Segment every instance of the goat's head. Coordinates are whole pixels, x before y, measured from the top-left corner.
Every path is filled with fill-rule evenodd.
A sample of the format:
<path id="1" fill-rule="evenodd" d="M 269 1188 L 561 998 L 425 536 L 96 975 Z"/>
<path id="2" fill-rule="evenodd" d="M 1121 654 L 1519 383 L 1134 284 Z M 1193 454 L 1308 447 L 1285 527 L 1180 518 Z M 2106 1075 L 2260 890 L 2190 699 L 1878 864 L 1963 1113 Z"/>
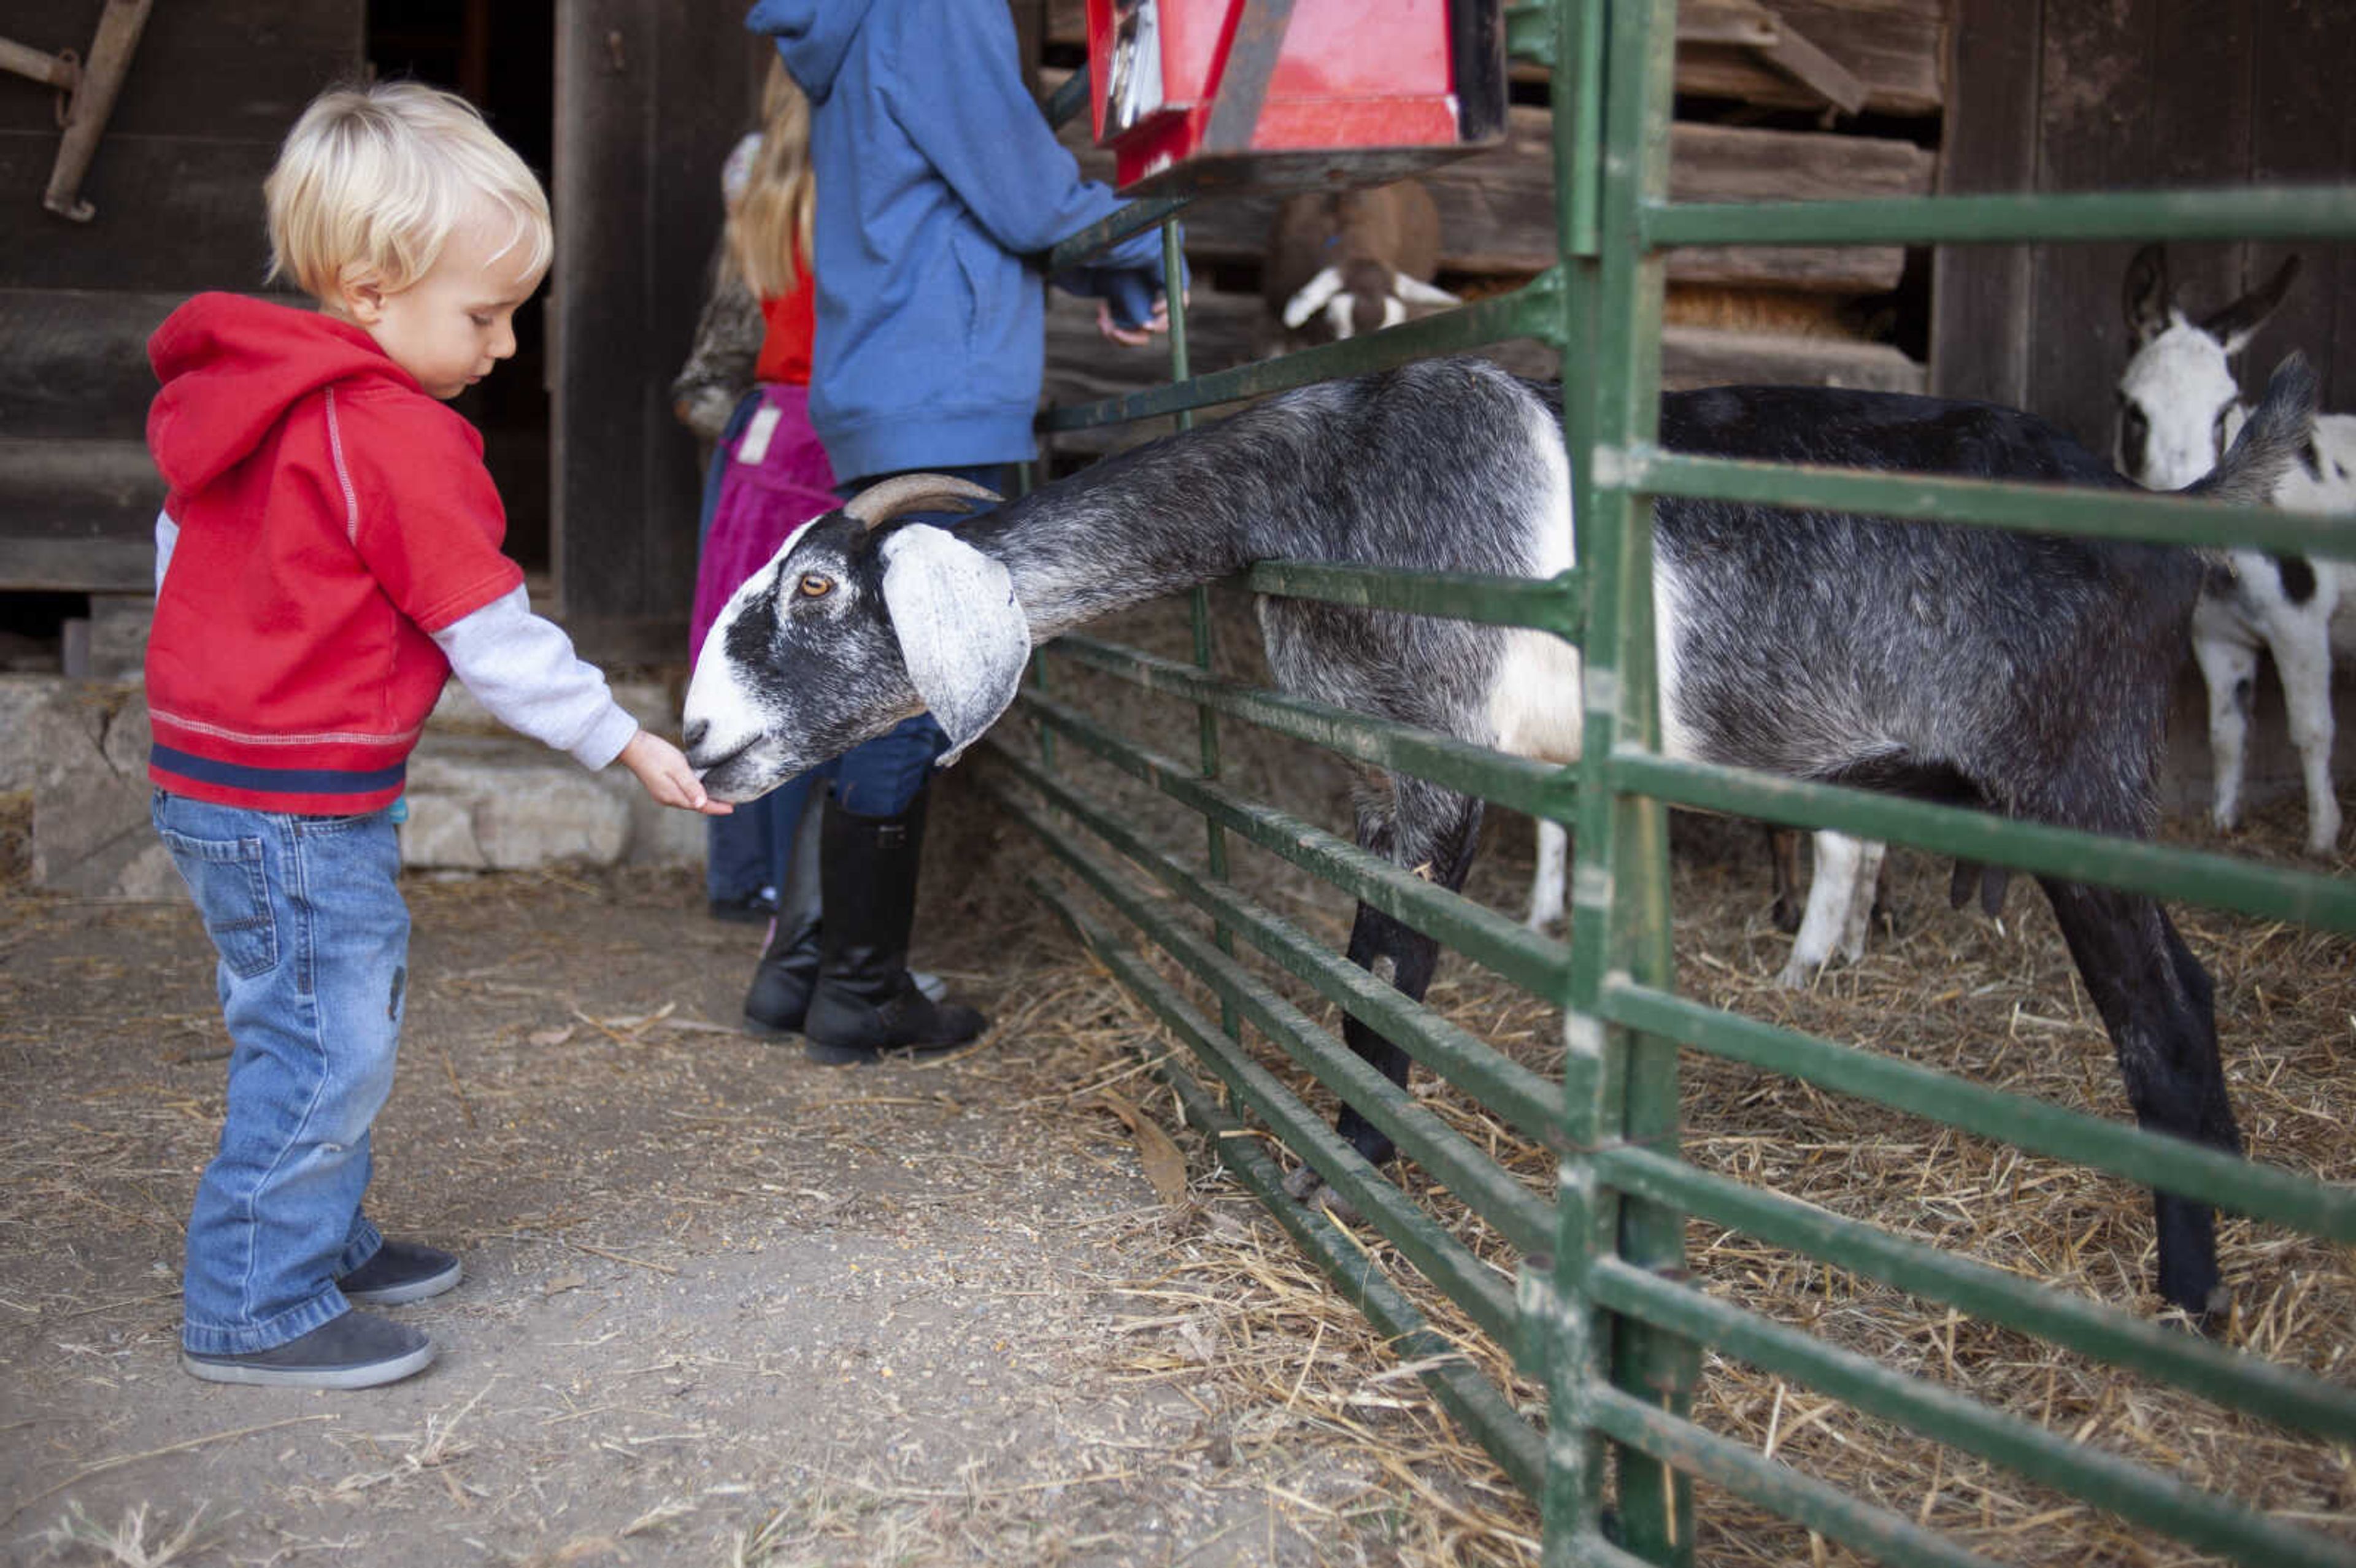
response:
<path id="1" fill-rule="evenodd" d="M 2178 490 L 2210 473 L 2232 442 L 2243 417 L 2238 380 L 2230 363 L 2279 305 L 2300 268 L 2297 256 L 2289 257 L 2268 283 L 2196 323 L 2189 319 L 2172 298 L 2163 248 L 2156 243 L 2139 250 L 2126 273 L 2122 305 L 2138 347 L 2118 379 L 2114 461 L 2120 471 L 2150 489 Z"/>
<path id="2" fill-rule="evenodd" d="M 1343 264 L 1323 267 L 1286 303 L 1281 315 L 1289 331 L 1299 332 L 1322 311 L 1326 336 L 1338 341 L 1407 321 L 1411 308 L 1440 309 L 1462 303 L 1456 295 L 1398 271 L 1372 257 L 1358 256 Z"/>
<path id="3" fill-rule="evenodd" d="M 1030 653 L 1029 629 L 1005 567 L 943 528 L 921 523 L 883 526 L 908 512 L 967 509 L 966 501 L 999 499 L 982 486 L 939 475 L 908 475 L 884 481 L 804 528 L 731 597 L 708 634 L 687 695 L 683 723 L 688 759 L 715 799 L 746 801 L 923 711 L 930 709 L 950 738 L 944 766 L 994 721 L 1012 699 Z"/>

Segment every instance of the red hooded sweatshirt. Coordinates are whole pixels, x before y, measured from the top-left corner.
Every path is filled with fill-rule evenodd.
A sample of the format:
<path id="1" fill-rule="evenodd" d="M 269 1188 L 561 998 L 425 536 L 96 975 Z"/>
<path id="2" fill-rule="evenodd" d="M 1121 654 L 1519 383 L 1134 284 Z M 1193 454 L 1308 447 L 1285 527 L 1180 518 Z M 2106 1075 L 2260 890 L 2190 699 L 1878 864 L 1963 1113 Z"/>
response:
<path id="1" fill-rule="evenodd" d="M 155 741 L 149 775 L 161 789 L 213 803 L 308 815 L 353 815 L 387 806 L 402 792 L 406 760 L 450 670 L 430 635 L 519 587 L 522 572 L 500 552 L 505 517 L 473 425 L 423 391 L 362 329 L 322 314 L 227 293 L 206 293 L 177 309 L 150 339 L 150 359 L 164 387 L 149 411 L 147 444 L 169 488 L 166 512 L 180 530 L 160 590 L 145 667 Z"/>

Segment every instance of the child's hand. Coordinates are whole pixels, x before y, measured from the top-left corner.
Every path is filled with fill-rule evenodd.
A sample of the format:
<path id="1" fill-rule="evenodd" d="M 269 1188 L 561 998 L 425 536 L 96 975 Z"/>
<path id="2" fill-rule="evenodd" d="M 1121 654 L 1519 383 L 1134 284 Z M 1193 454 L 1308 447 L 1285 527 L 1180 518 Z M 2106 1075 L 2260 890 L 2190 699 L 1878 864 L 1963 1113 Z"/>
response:
<path id="1" fill-rule="evenodd" d="M 1153 297 L 1151 314 L 1137 327 L 1124 327 L 1116 321 L 1110 303 L 1100 298 L 1097 303 L 1098 331 L 1106 341 L 1126 347 L 1142 347 L 1151 342 L 1155 335 L 1167 333 L 1169 329 L 1169 305 L 1166 294 L 1156 293 Z"/>
<path id="2" fill-rule="evenodd" d="M 715 816 L 732 814 L 734 805 L 711 798 L 680 751 L 651 732 L 641 729 L 622 750 L 617 760 L 633 773 L 652 799 L 661 805 Z"/>

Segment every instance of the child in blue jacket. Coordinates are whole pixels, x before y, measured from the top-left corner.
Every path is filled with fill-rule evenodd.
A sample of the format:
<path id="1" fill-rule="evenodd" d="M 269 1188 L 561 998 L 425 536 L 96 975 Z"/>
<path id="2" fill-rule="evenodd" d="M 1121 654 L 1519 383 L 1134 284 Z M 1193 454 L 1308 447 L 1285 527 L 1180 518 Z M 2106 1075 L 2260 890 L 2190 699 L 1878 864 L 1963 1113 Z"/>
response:
<path id="1" fill-rule="evenodd" d="M 775 38 L 782 60 L 810 101 L 817 294 L 809 412 L 846 496 L 891 474 L 920 469 L 965 476 L 1003 494 L 1011 464 L 1031 460 L 1044 363 L 1044 300 L 1035 258 L 1122 205 L 1108 187 L 1082 179 L 1024 87 L 1011 16 L 1002 0 L 759 0 L 745 25 Z M 929 716 L 920 716 L 829 764 L 833 784 L 821 833 L 819 918 L 778 923 L 746 999 L 747 1020 L 762 1029 L 802 1031 L 811 1057 L 830 1063 L 871 1061 L 883 1052 L 949 1051 L 979 1037 L 986 1020 L 973 1008 L 926 998 L 905 971 L 923 827 L 925 778 L 945 739 Z M 1078 293 L 1149 295 L 1163 289 L 1161 235 L 1148 230 L 1055 280 Z M 1099 328 L 1109 340 L 1135 346 L 1166 326 L 1166 297 L 1147 321 L 1117 325 L 1100 303 Z"/>

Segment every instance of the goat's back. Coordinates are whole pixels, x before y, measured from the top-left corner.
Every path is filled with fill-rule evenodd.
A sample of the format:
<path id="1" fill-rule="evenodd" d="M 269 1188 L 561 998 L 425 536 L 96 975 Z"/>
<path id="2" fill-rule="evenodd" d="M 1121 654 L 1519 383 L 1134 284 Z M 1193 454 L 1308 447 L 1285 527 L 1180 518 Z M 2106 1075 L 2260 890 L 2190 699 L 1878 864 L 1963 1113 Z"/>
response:
<path id="1" fill-rule="evenodd" d="M 2126 833 L 2147 827 L 2155 751 L 2202 571 L 2194 551 L 2168 546 L 1665 497 L 1656 508 L 1655 548 L 1664 596 L 1674 603 L 1675 716 L 1695 755 L 1805 776 L 1842 779 L 1940 797 L 1980 800 L 2013 813 Z M 2103 461 L 2042 420 L 1993 405 L 1826 389 L 1740 387 L 1666 397 L 1660 425 L 1665 447 L 1713 455 L 2131 490 Z"/>

